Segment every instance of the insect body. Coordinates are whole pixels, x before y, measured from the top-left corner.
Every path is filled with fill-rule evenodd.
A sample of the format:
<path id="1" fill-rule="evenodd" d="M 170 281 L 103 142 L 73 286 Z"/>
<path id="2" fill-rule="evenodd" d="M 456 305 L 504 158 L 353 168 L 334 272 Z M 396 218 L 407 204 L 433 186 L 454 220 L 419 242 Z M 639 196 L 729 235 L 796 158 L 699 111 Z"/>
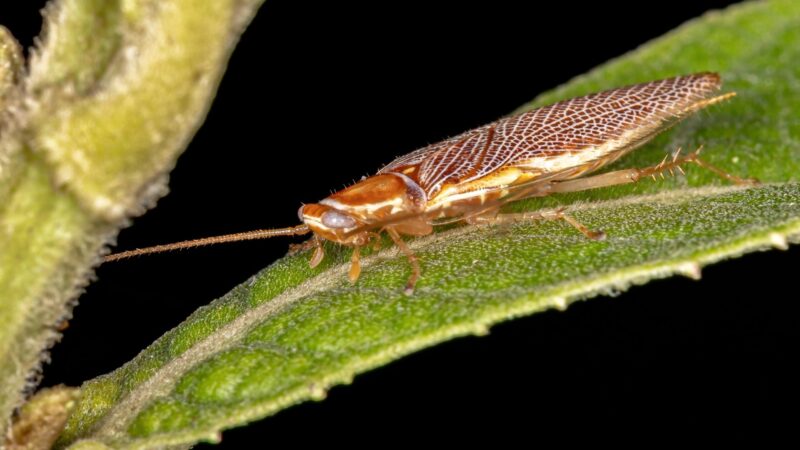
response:
<path id="1" fill-rule="evenodd" d="M 302 225 L 284 229 L 255 231 L 164 245 L 110 255 L 108 261 L 136 255 L 216 243 L 285 235 L 314 234 L 307 246 L 316 248 L 310 262 L 315 267 L 324 257 L 321 242 L 327 240 L 354 247 L 349 279 L 354 282 L 360 274 L 359 250 L 385 231 L 408 258 L 413 270 L 405 289 L 411 294 L 420 275 L 418 259 L 403 240 L 403 236 L 422 236 L 432 233 L 435 226 L 456 221 L 472 223 L 493 223 L 519 219 L 563 219 L 592 239 L 601 239 L 603 232 L 591 231 L 561 210 L 513 215 L 498 213 L 502 205 L 519 199 L 634 182 L 643 177 L 681 169 L 682 164 L 695 163 L 735 182 L 748 182 L 709 165 L 697 157 L 697 151 L 684 157 L 676 153 L 672 159 L 644 169 L 629 169 L 590 176 L 585 176 L 628 153 L 671 125 L 697 110 L 735 95 L 731 93 L 713 96 L 720 86 L 720 77 L 713 73 L 700 73 L 634 85 L 575 98 L 505 118 L 438 143 L 416 150 L 389 163 L 377 173 L 316 203 L 303 205 L 298 212 Z"/>

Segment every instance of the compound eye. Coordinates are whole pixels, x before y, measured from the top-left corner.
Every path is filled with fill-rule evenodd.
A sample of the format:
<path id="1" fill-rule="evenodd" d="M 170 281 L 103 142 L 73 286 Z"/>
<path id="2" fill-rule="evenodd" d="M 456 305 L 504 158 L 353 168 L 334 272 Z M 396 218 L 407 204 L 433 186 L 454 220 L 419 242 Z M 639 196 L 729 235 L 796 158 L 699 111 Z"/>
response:
<path id="1" fill-rule="evenodd" d="M 356 221 L 351 217 L 347 215 L 334 210 L 327 210 L 321 217 L 321 221 L 323 225 L 329 228 L 352 228 L 357 225 Z"/>
<path id="2" fill-rule="evenodd" d="M 304 214 L 303 212 L 305 205 L 304 205 L 300 207 L 298 211 L 298 217 L 301 222 L 304 222 Z"/>

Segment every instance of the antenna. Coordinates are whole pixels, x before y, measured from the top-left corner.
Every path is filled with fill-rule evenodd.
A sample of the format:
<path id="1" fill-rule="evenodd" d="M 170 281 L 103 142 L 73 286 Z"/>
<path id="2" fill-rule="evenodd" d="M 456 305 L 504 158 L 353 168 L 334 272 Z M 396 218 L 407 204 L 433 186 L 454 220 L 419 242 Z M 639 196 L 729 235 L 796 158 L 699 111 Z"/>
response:
<path id="1" fill-rule="evenodd" d="M 273 229 L 263 229 L 244 232 L 183 241 L 175 243 L 159 245 L 115 253 L 104 257 L 104 262 L 110 262 L 141 255 L 160 253 L 174 250 L 226 243 L 241 241 L 264 239 L 279 236 L 294 236 L 307 234 L 311 231 L 307 225 L 303 224 L 293 227 Z"/>

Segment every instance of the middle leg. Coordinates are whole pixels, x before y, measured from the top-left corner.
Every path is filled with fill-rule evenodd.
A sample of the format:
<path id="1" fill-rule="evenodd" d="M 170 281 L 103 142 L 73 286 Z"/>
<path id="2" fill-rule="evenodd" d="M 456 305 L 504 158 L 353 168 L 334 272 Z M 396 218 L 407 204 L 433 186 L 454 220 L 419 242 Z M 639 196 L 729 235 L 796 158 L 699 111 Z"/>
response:
<path id="1" fill-rule="evenodd" d="M 421 272 L 418 258 L 407 244 L 403 240 L 399 233 L 393 227 L 386 227 L 385 229 L 391 238 L 398 247 L 407 257 L 412 269 L 412 273 L 407 282 L 404 292 L 407 296 L 413 294 L 417 282 L 420 276 Z"/>
<path id="2" fill-rule="evenodd" d="M 519 213 L 485 214 L 471 217 L 466 220 L 471 224 L 501 224 L 534 220 L 563 220 L 568 223 L 590 239 L 595 240 L 603 240 L 606 236 L 604 232 L 600 230 L 593 230 L 587 227 L 573 217 L 563 212 L 567 209 L 562 207 L 554 210 L 535 211 Z"/>

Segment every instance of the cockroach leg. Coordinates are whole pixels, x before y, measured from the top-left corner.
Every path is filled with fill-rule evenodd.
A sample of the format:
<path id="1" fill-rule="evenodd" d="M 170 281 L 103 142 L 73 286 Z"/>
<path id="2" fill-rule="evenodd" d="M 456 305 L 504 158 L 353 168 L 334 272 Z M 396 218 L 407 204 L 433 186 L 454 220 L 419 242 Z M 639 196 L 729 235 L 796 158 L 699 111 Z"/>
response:
<path id="1" fill-rule="evenodd" d="M 753 178 L 742 178 L 729 173 L 699 158 L 699 155 L 703 148 L 702 144 L 694 151 L 685 156 L 682 156 L 679 148 L 670 161 L 665 158 L 662 162 L 655 166 L 643 169 L 639 169 L 640 174 L 635 181 L 643 177 L 659 174 L 663 178 L 665 170 L 673 174 L 673 168 L 682 172 L 681 164 L 692 163 L 710 171 L 720 177 L 739 185 L 752 185 L 759 184 L 759 181 Z"/>
<path id="2" fill-rule="evenodd" d="M 558 211 L 558 216 L 577 229 L 583 234 L 590 239 L 595 240 L 604 240 L 606 236 L 605 232 L 601 230 L 592 230 L 587 227 L 581 223 L 571 216 L 563 213 L 563 211 Z"/>
<path id="3" fill-rule="evenodd" d="M 316 239 L 312 238 L 303 242 L 295 244 L 290 244 L 288 254 L 290 257 L 304 251 L 314 248 L 318 245 Z"/>
<path id="4" fill-rule="evenodd" d="M 358 279 L 360 275 L 361 271 L 360 258 L 360 246 L 355 246 L 352 255 L 351 260 L 351 264 L 348 275 L 349 281 L 354 284 Z"/>
<path id="5" fill-rule="evenodd" d="M 421 272 L 418 259 L 414 253 L 402 239 L 399 233 L 393 228 L 387 226 L 386 230 L 394 242 L 398 247 L 406 256 L 412 268 L 412 273 L 407 282 L 404 292 L 407 295 L 412 295 Z"/>
<path id="6" fill-rule="evenodd" d="M 324 258 L 324 251 L 321 240 L 314 238 L 313 240 L 316 245 L 313 255 L 309 261 L 309 265 L 312 269 L 317 267 L 321 262 Z"/>
<path id="7" fill-rule="evenodd" d="M 493 208 L 493 209 L 482 212 L 476 215 L 469 215 L 464 219 L 467 224 L 477 225 L 480 224 L 495 223 L 499 212 L 499 208 Z"/>
<path id="8" fill-rule="evenodd" d="M 373 232 L 368 232 L 369 238 L 374 241 L 373 246 L 373 251 L 377 251 L 381 248 L 382 240 L 381 236 L 379 233 Z"/>
<path id="9" fill-rule="evenodd" d="M 620 170 L 572 180 L 552 182 L 550 192 L 555 193 L 573 192 L 606 187 L 616 185 L 634 183 L 644 178 L 649 177 L 663 176 L 664 172 L 668 172 L 672 174 L 676 171 L 683 172 L 682 165 L 692 163 L 709 170 L 721 177 L 737 184 L 757 184 L 758 180 L 741 178 L 726 172 L 698 158 L 702 146 L 695 151 L 683 157 L 678 151 L 670 160 L 667 156 L 658 164 L 642 169 L 634 168 Z"/>
<path id="10" fill-rule="evenodd" d="M 714 173 L 720 177 L 739 185 L 755 185 L 760 184 L 760 181 L 754 178 L 742 178 L 727 172 L 698 158 L 699 155 L 703 148 L 701 144 L 699 148 L 684 158 L 686 162 L 690 162 L 695 164 Z"/>
<path id="11" fill-rule="evenodd" d="M 478 224 L 500 224 L 514 222 L 536 220 L 563 220 L 574 227 L 588 238 L 594 240 L 601 240 L 605 239 L 606 235 L 603 231 L 590 229 L 571 216 L 564 213 L 565 208 L 560 208 L 555 210 L 516 213 L 498 214 L 493 217 L 484 215 L 473 217 L 471 223 Z"/>

